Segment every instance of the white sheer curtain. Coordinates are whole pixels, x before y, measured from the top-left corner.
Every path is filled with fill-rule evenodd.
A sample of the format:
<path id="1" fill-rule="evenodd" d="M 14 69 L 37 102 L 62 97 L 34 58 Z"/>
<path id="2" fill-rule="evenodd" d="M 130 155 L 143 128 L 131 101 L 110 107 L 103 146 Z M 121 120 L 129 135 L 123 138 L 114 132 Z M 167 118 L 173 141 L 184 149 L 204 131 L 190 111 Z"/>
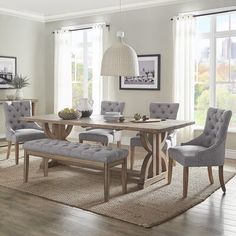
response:
<path id="1" fill-rule="evenodd" d="M 54 112 L 56 113 L 60 110 L 66 107 L 67 107 L 71 108 L 72 104 L 72 87 L 71 64 L 71 32 L 64 30 L 60 30 L 55 32 L 55 43 L 54 66 Z"/>
<path id="2" fill-rule="evenodd" d="M 190 15 L 174 17 L 173 21 L 174 43 L 174 100 L 180 104 L 178 119 L 185 120 L 194 120 L 194 87 L 195 55 L 195 18 Z M 192 127 L 181 129 L 178 137 L 181 142 L 188 140 L 192 137 Z"/>
<path id="3" fill-rule="evenodd" d="M 103 53 L 103 43 L 104 31 L 106 27 L 104 23 L 99 23 L 101 24 L 96 24 L 92 26 L 93 34 L 93 57 L 92 68 L 93 80 L 92 92 L 94 104 L 93 105 L 93 114 L 100 114 L 101 110 L 101 103 L 103 96 L 103 83 L 102 78 L 100 74 L 101 70 L 101 64 Z"/>

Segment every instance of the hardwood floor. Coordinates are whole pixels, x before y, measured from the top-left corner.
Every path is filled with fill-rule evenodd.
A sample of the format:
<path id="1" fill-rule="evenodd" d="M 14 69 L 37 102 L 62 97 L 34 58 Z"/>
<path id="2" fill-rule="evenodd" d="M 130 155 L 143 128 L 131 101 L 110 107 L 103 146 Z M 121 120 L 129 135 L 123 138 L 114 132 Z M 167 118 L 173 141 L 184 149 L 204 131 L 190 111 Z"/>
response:
<path id="1" fill-rule="evenodd" d="M 45 235 L 58 235 L 101 236 L 118 236 L 122 235 L 131 236 L 150 236 L 154 235 L 183 236 L 187 235 L 196 236 L 200 236 L 236 235 L 236 176 L 226 186 L 226 192 L 225 196 L 220 189 L 205 201 L 189 210 L 183 214 L 161 225 L 148 229 L 106 217 L 98 215 L 75 208 L 67 206 L 35 196 L 10 189 L 0 187 L 0 236 L 11 235 L 9 236 L 28 235 L 32 236 Z M 236 161 L 227 161 L 225 170 L 230 169 L 236 171 Z"/>

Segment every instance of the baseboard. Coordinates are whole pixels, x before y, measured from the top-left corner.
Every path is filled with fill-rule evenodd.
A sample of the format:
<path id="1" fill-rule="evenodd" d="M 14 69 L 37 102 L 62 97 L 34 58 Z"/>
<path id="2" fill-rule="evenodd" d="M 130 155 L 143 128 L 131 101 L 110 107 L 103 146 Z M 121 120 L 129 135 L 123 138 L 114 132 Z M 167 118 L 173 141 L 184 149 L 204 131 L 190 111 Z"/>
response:
<path id="1" fill-rule="evenodd" d="M 226 155 L 225 155 L 227 159 L 236 159 L 236 150 L 230 149 L 226 149 Z"/>

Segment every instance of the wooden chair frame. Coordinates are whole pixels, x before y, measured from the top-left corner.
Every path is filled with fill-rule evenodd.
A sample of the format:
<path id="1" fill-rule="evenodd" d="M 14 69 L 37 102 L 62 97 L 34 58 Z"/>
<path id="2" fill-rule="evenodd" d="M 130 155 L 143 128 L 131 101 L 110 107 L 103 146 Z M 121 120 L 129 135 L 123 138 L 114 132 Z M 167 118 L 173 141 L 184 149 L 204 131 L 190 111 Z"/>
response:
<path id="1" fill-rule="evenodd" d="M 189 167 L 183 167 L 183 198 L 185 198 L 187 197 L 188 189 L 189 171 Z M 219 179 L 222 190 L 225 194 L 226 190 L 224 180 L 223 168 L 223 164 L 222 166 L 219 166 Z M 172 179 L 173 163 L 173 159 L 169 158 L 168 171 L 168 184 L 170 184 Z M 212 171 L 212 166 L 208 166 L 208 175 L 210 183 L 211 184 L 215 183 L 214 182 Z"/>

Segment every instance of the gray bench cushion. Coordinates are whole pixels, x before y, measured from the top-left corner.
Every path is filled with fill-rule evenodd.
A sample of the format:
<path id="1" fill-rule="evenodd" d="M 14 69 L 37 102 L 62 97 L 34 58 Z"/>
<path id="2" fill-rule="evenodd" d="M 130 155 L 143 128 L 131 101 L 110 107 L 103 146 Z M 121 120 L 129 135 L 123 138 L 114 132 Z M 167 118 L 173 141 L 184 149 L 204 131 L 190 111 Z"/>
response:
<path id="1" fill-rule="evenodd" d="M 101 145 L 82 144 L 73 142 L 51 139 L 39 139 L 41 140 L 36 140 L 25 142 L 24 149 L 31 151 L 39 152 L 54 155 L 76 158 L 84 160 L 94 161 L 106 163 L 110 163 L 116 161 L 126 158 L 128 154 L 128 150 L 124 149 L 120 149 L 100 146 Z"/>

